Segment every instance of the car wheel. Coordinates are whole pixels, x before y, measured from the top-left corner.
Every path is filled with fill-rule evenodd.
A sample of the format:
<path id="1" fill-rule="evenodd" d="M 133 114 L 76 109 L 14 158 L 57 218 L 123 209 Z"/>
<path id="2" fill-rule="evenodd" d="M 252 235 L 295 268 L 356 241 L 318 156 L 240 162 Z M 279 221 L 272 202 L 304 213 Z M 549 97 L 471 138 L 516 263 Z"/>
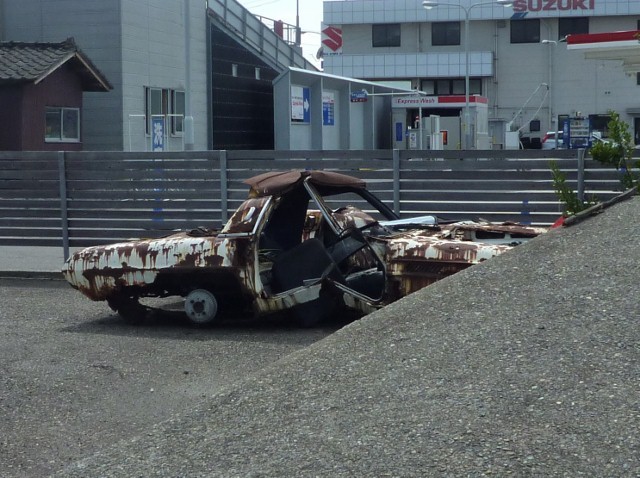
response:
<path id="1" fill-rule="evenodd" d="M 188 294 L 185 300 L 184 309 L 189 321 L 194 324 L 200 326 L 210 324 L 215 320 L 218 310 L 218 303 L 213 293 L 204 289 L 195 289 Z"/>

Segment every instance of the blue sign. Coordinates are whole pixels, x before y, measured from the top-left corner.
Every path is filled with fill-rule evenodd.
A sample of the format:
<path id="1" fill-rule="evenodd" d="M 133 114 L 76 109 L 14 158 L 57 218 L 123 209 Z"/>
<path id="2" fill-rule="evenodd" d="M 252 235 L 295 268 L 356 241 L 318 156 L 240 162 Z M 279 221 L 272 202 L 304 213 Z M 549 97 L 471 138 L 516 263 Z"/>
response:
<path id="1" fill-rule="evenodd" d="M 351 92 L 350 99 L 351 102 L 367 102 L 368 98 L 368 94 L 366 90 L 358 90 L 360 91 L 355 91 Z"/>
<path id="2" fill-rule="evenodd" d="M 572 149 L 587 148 L 592 146 L 591 135 L 591 122 L 589 118 L 573 117 L 565 121 L 563 127 L 563 139 L 565 146 Z"/>
<path id="3" fill-rule="evenodd" d="M 325 92 L 323 95 L 323 126 L 335 126 L 335 97 L 333 93 L 329 92 Z"/>
<path id="4" fill-rule="evenodd" d="M 395 127 L 396 138 L 396 142 L 400 142 L 404 140 L 403 133 L 403 123 L 401 122 L 396 122 Z"/>
<path id="5" fill-rule="evenodd" d="M 152 125 L 151 141 L 152 143 L 152 151 L 164 151 L 165 147 L 164 122 L 164 117 L 152 117 L 151 125 Z"/>

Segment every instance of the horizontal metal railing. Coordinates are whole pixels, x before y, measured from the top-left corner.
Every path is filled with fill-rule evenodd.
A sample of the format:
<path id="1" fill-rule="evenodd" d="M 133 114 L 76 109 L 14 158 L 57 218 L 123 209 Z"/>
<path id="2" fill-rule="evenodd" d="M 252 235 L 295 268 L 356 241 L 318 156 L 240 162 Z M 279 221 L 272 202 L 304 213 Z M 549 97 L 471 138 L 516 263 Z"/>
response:
<path id="1" fill-rule="evenodd" d="M 369 188 L 401 216 L 433 214 L 449 219 L 482 218 L 495 221 L 514 221 L 547 226 L 561 214 L 561 206 L 553 188 L 550 161 L 554 161 L 566 176 L 568 186 L 586 196 L 596 196 L 604 202 L 620 192 L 619 172 L 589 159 L 582 160 L 578 150 L 542 151 L 424 151 L 385 150 L 341 151 L 199 151 L 155 153 L 151 152 L 0 152 L 0 244 L 58 246 L 66 248 L 111 242 L 136 237 L 159 237 L 179 228 L 220 227 L 247 196 L 248 188 L 242 181 L 252 176 L 272 170 L 307 169 L 331 170 L 365 179 Z"/>

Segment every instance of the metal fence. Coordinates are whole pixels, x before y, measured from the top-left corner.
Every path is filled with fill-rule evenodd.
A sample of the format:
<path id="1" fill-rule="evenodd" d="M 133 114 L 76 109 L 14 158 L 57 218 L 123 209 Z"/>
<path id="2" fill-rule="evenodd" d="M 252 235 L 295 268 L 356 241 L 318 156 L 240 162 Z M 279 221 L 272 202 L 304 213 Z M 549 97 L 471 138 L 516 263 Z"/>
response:
<path id="1" fill-rule="evenodd" d="M 619 172 L 604 167 L 575 150 L 545 151 L 420 151 L 377 150 L 373 151 L 198 151 L 162 153 L 122 152 L 0 152 L 0 244 L 54 246 L 68 248 L 116 241 L 136 237 L 158 237 L 174 230 L 200 227 L 220 227 L 247 196 L 248 188 L 243 182 L 247 178 L 270 170 L 309 169 L 333 170 L 365 179 L 370 189 L 402 216 L 432 214 L 453 219 L 480 217 L 495 221 L 514 221 L 543 225 L 552 223 L 560 214 L 561 206 L 553 190 L 549 162 L 554 159 L 567 178 L 567 183 L 575 190 L 606 200 L 620 192 Z"/>

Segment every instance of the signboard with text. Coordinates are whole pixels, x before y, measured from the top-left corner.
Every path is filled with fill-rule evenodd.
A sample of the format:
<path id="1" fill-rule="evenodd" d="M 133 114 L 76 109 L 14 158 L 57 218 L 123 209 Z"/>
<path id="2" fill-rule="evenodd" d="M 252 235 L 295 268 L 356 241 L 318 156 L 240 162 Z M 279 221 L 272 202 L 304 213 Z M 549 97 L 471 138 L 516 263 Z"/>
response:
<path id="1" fill-rule="evenodd" d="M 514 0 L 513 5 L 513 11 L 517 13 L 524 12 L 539 12 L 572 11 L 577 12 L 590 10 L 594 10 L 595 4 L 595 0 Z"/>
<path id="2" fill-rule="evenodd" d="M 442 107 L 458 108 L 465 105 L 466 99 L 464 95 L 447 95 L 443 96 L 412 96 L 392 97 L 392 108 L 408 108 L 431 107 L 437 106 Z M 488 99 L 485 97 L 477 95 L 471 95 L 469 98 L 469 104 L 474 107 L 478 106 L 482 106 L 486 107 L 488 104 Z"/>
<path id="3" fill-rule="evenodd" d="M 306 124 L 310 123 L 310 93 L 308 87 L 296 86 L 291 86 L 291 121 L 293 122 Z"/>
<path id="4" fill-rule="evenodd" d="M 332 92 L 323 92 L 323 126 L 335 126 L 335 94 Z"/>
<path id="5" fill-rule="evenodd" d="M 366 90 L 359 90 L 355 91 L 352 91 L 350 95 L 350 100 L 352 103 L 359 102 L 367 102 L 368 98 L 368 94 Z"/>
<path id="6" fill-rule="evenodd" d="M 152 147 L 152 151 L 156 152 L 165 151 L 165 144 L 164 117 L 152 117 L 151 123 L 152 125 L 152 132 L 151 137 Z"/>
<path id="7" fill-rule="evenodd" d="M 565 145 L 572 149 L 586 148 L 591 146 L 591 124 L 589 118 L 573 117 L 566 120 L 563 126 L 563 140 Z"/>

